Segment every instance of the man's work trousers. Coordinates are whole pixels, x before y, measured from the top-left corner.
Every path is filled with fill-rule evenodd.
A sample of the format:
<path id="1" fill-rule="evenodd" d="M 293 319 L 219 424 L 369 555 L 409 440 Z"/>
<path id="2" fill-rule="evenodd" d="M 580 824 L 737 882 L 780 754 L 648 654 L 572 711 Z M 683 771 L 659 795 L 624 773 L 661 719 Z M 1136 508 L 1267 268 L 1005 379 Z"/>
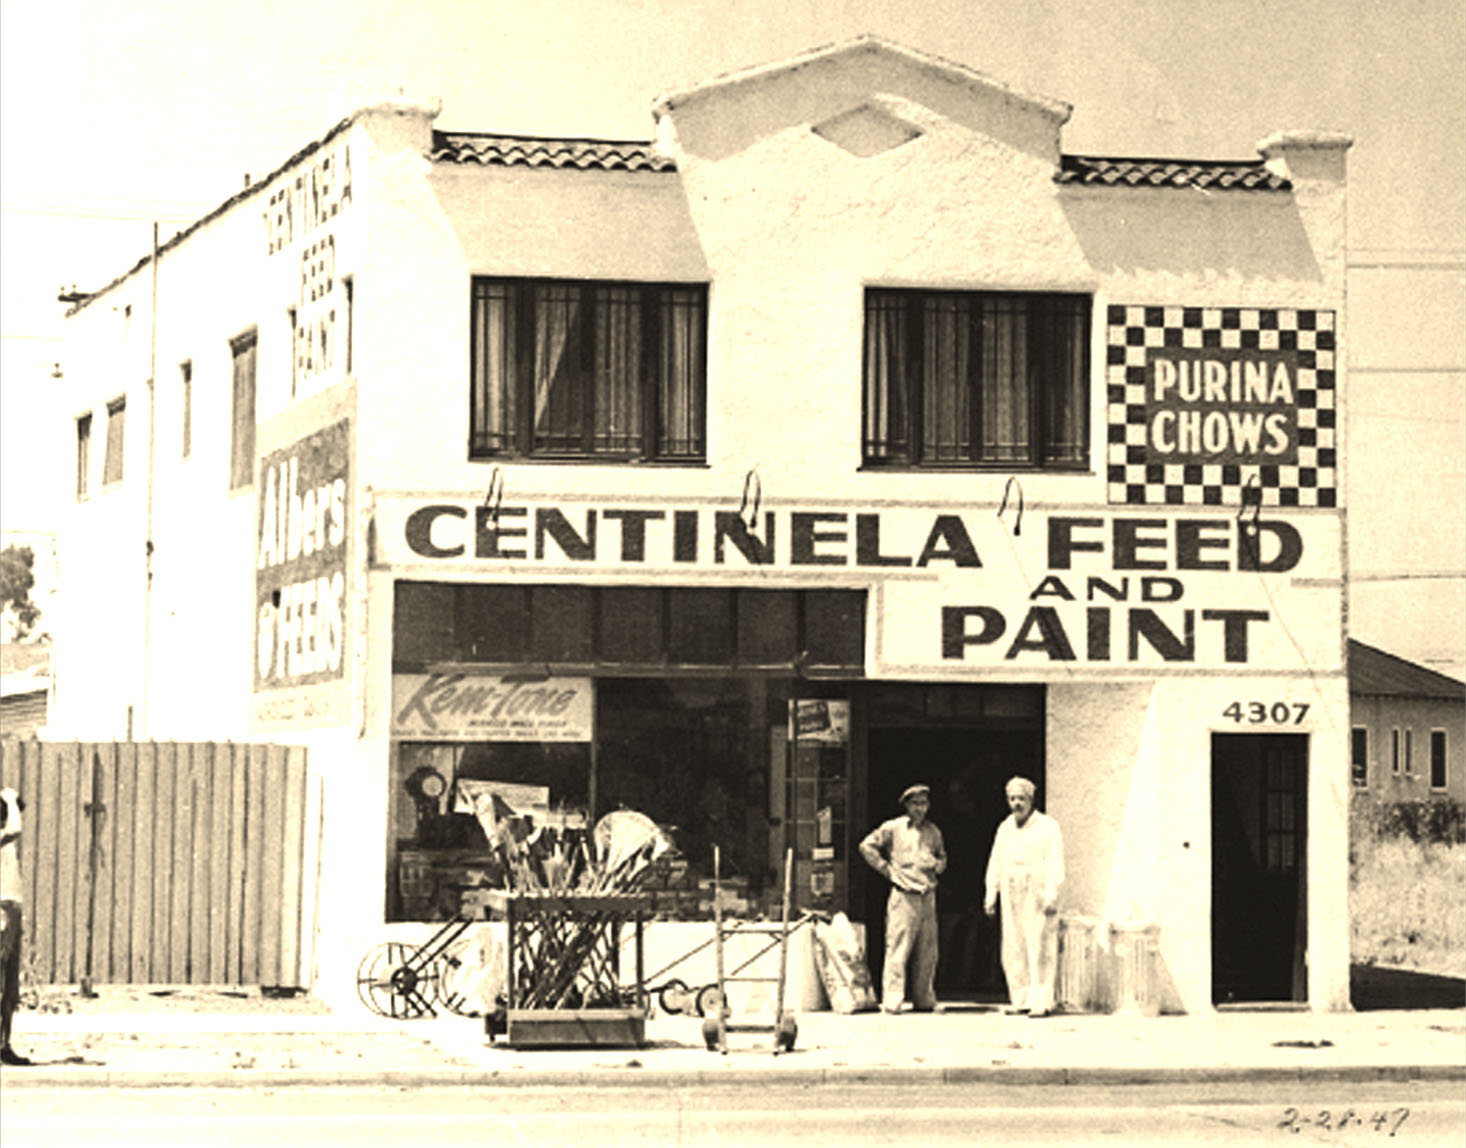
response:
<path id="1" fill-rule="evenodd" d="M 908 970 L 910 975 L 910 1001 L 917 1010 L 929 1010 L 935 1007 L 934 979 L 938 960 L 938 926 L 935 889 L 923 894 L 911 893 L 893 887 L 888 900 L 882 1000 L 882 1007 L 889 1011 L 896 1011 L 906 997 Z"/>
<path id="2" fill-rule="evenodd" d="M 1017 873 L 1004 880 L 1000 890 L 1002 933 L 1002 963 L 1013 1007 L 1034 1012 L 1046 1012 L 1053 1009 L 1057 966 L 1057 916 L 1044 913 L 1044 891 L 1041 881 L 1025 873 Z"/>

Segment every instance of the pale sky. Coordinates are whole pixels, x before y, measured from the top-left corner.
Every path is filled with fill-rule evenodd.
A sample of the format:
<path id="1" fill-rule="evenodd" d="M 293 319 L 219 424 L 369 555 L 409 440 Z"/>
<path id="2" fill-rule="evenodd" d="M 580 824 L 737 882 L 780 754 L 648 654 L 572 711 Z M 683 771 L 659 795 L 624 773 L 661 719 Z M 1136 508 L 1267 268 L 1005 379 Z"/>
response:
<path id="1" fill-rule="evenodd" d="M 0 516 L 6 529 L 45 529 L 47 482 L 27 481 L 34 409 L 56 393 L 48 367 L 60 357 L 58 287 L 98 288 L 147 253 L 155 218 L 166 237 L 238 191 L 247 172 L 258 180 L 371 96 L 403 93 L 442 99 L 439 128 L 604 138 L 650 139 L 656 95 L 867 32 L 963 64 L 1018 88 L 1073 104 L 1062 145 L 1072 153 L 1199 158 L 1254 158 L 1256 141 L 1278 129 L 1321 128 L 1350 133 L 1350 252 L 1384 252 L 1461 262 L 1466 255 L 1466 5 L 1460 0 L 803 0 L 261 0 L 248 4 L 170 0 L 48 0 L 0 8 L 0 453 Z"/>

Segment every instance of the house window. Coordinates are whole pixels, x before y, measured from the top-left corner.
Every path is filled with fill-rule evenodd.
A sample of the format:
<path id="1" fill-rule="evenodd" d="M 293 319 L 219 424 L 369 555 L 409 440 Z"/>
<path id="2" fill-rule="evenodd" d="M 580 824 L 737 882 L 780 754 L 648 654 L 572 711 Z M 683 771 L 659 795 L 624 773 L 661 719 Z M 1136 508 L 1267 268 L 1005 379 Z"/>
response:
<path id="1" fill-rule="evenodd" d="M 191 451 L 192 412 L 192 361 L 184 361 L 180 366 L 182 423 L 181 432 L 181 453 L 183 458 L 189 458 Z"/>
<path id="2" fill-rule="evenodd" d="M 118 397 L 107 404 L 107 415 L 106 434 L 102 481 L 104 486 L 121 482 L 123 477 L 126 397 Z"/>
<path id="3" fill-rule="evenodd" d="M 869 466 L 916 467 L 1014 466 L 1073 469 L 1087 464 L 1090 298 L 1084 295 L 938 291 L 872 288 L 865 295 L 863 395 L 863 458 Z"/>
<path id="4" fill-rule="evenodd" d="M 1393 775 L 1399 775 L 1401 770 L 1401 743 L 1400 730 L 1396 728 L 1391 730 L 1391 771 Z"/>
<path id="5" fill-rule="evenodd" d="M 1368 730 L 1364 727 L 1354 727 L 1351 732 L 1351 774 L 1353 784 L 1358 787 L 1368 787 Z"/>
<path id="6" fill-rule="evenodd" d="M 1447 735 L 1445 730 L 1433 730 L 1430 734 L 1430 788 L 1435 789 L 1445 789 L 1447 785 Z"/>
<path id="7" fill-rule="evenodd" d="M 621 459 L 664 462 L 701 461 L 705 456 L 706 287 L 702 285 L 475 278 L 472 284 L 472 330 L 471 458 L 522 457 Z"/>
<path id="8" fill-rule="evenodd" d="M 76 497 L 79 502 L 87 499 L 89 484 L 89 461 L 91 441 L 92 415 L 88 413 L 77 417 Z"/>
<path id="9" fill-rule="evenodd" d="M 256 384 L 257 330 L 251 330 L 231 341 L 233 364 L 233 408 L 230 463 L 230 490 L 250 486 L 253 481 L 256 426 Z"/>
<path id="10" fill-rule="evenodd" d="M 1414 775 L 1413 762 L 1413 729 L 1405 729 L 1404 734 L 1404 750 L 1403 755 L 1404 773 L 1410 776 Z"/>

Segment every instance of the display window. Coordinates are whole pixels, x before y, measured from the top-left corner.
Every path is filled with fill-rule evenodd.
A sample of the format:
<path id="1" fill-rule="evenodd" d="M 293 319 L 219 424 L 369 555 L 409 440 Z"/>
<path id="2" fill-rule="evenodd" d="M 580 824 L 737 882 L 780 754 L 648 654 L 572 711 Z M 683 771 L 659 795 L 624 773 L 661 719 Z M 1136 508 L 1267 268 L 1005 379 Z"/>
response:
<path id="1" fill-rule="evenodd" d="M 654 918 L 698 921 L 712 917 L 712 848 L 719 847 L 725 912 L 752 917 L 778 914 L 785 847 L 797 847 L 799 880 L 824 907 L 836 908 L 845 891 L 848 702 L 801 703 L 809 683 L 755 676 L 598 678 L 594 680 L 594 741 L 456 741 L 404 737 L 393 742 L 386 910 L 388 921 L 438 921 L 455 915 L 465 889 L 503 886 L 503 876 L 474 805 L 474 794 L 493 790 L 500 813 L 520 817 L 530 833 L 537 823 L 583 824 L 614 809 L 631 809 L 653 818 L 676 847 L 659 861 L 645 882 Z M 835 737 L 810 715 L 827 717 L 832 706 L 841 723 Z M 492 692 L 504 680 L 485 676 L 482 685 L 458 687 Z M 409 682 L 401 688 L 427 711 L 420 688 Z M 439 722 L 464 737 L 462 724 L 452 727 L 446 705 Z"/>

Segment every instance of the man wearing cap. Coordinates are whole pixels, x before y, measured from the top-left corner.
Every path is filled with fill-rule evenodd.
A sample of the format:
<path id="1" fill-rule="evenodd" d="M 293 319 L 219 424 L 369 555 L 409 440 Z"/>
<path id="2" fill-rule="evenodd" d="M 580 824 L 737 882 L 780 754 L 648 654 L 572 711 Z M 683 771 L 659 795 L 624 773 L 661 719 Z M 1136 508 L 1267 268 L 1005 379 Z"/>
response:
<path id="1" fill-rule="evenodd" d="M 936 1008 L 934 980 L 938 957 L 938 925 L 936 907 L 936 880 L 948 865 L 941 831 L 927 820 L 930 804 L 930 787 L 922 783 L 908 787 L 900 797 L 906 814 L 883 822 L 860 843 L 860 852 L 869 865 L 892 881 L 886 920 L 882 1007 L 888 1013 L 897 1013 L 905 997 L 909 972 L 910 998 L 914 1011 L 930 1012 Z"/>
<path id="2" fill-rule="evenodd" d="M 1034 808 L 1035 784 L 1026 778 L 1014 777 L 1007 782 L 1006 793 L 1010 814 L 998 827 L 986 873 L 984 910 L 989 917 L 995 916 L 1001 901 L 1001 949 L 1003 969 L 1010 993 L 1011 1011 L 1028 1013 L 1032 1017 L 1045 1017 L 1053 1010 L 1057 961 L 1057 916 L 1059 888 L 1064 878 L 1062 838 L 1056 821 Z"/>

